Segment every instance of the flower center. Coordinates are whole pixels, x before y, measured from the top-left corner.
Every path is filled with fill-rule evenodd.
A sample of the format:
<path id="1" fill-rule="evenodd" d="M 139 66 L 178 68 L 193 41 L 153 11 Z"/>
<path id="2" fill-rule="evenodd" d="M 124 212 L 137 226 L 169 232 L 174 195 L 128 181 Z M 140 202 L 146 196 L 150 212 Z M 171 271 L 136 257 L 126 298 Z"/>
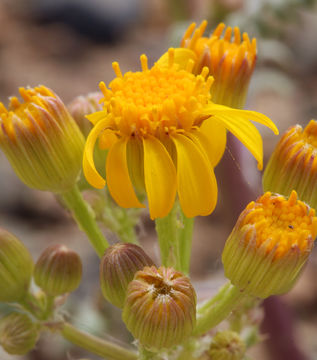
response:
<path id="1" fill-rule="evenodd" d="M 185 70 L 179 70 L 174 61 L 174 52 L 172 48 L 169 52 L 169 66 L 165 68 L 155 65 L 148 70 L 146 55 L 141 56 L 142 72 L 128 72 L 122 76 L 118 63 L 113 64 L 117 77 L 109 84 L 110 90 L 106 88 L 105 84 L 101 82 L 100 87 L 104 95 L 104 108 L 112 120 L 111 128 L 121 135 L 134 135 L 143 137 L 148 134 L 158 136 L 175 131 L 188 131 L 194 126 L 199 125 L 206 117 L 199 116 L 200 110 L 210 101 L 210 88 L 213 81 L 213 77 L 208 77 L 208 68 L 203 69 L 200 75 L 196 76 Z"/>
<path id="2" fill-rule="evenodd" d="M 264 245 L 267 253 L 271 252 L 274 248 L 276 250 L 274 258 L 279 258 L 285 255 L 291 249 L 296 249 L 303 252 L 309 248 L 317 233 L 317 219 L 315 216 L 315 211 L 302 202 L 297 200 L 297 193 L 293 191 L 288 200 L 281 196 L 274 196 L 267 192 L 259 199 L 254 203 L 250 203 L 247 208 L 250 212 L 244 217 L 242 225 L 254 225 L 256 232 L 256 247 Z"/>

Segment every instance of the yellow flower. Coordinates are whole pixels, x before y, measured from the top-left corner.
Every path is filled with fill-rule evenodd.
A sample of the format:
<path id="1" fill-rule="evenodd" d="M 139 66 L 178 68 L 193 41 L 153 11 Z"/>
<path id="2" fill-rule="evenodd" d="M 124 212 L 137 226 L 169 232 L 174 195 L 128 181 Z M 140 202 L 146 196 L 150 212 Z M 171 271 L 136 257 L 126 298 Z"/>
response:
<path id="1" fill-rule="evenodd" d="M 300 199 L 306 202 L 312 207 L 317 209 L 317 156 L 317 121 L 311 120 L 304 130 L 300 125 L 292 126 L 282 137 L 276 147 L 268 163 L 263 176 L 263 187 L 265 191 L 273 191 L 288 196 L 294 188 L 297 192 Z"/>
<path id="2" fill-rule="evenodd" d="M 294 284 L 313 247 L 317 232 L 317 219 L 314 209 L 297 199 L 297 193 L 293 190 L 288 200 L 282 195 L 275 195 L 268 192 L 258 198 L 255 202 L 251 202 L 241 214 L 232 232 L 227 240 L 222 257 L 225 273 L 232 283 L 247 294 L 262 298 L 287 292 Z"/>
<path id="3" fill-rule="evenodd" d="M 184 35 L 179 48 L 175 51 L 175 57 L 181 66 L 185 67 L 189 58 L 194 62 L 193 73 L 198 74 L 202 71 L 203 67 L 207 66 L 211 75 L 216 79 L 211 89 L 212 101 L 216 103 L 243 109 L 249 84 L 255 65 L 257 56 L 256 39 L 250 40 L 247 33 L 243 33 L 242 37 L 238 27 L 227 27 L 225 31 L 225 24 L 220 23 L 214 31 L 208 38 L 203 36 L 208 21 L 203 21 L 200 26 L 196 29 L 196 24 L 192 23 L 188 28 Z M 158 62 L 165 65 L 168 57 L 164 54 Z M 224 33 L 223 38 L 221 38 L 223 31 Z"/>
<path id="4" fill-rule="evenodd" d="M 93 150 L 98 137 L 101 148 L 109 149 L 106 164 L 106 177 L 110 194 L 121 207 L 144 207 L 136 195 L 134 188 L 146 191 L 149 204 L 150 215 L 152 219 L 166 216 L 172 208 L 177 192 L 182 209 L 187 217 L 210 214 L 216 205 L 217 197 L 217 185 L 213 169 L 220 159 L 224 151 L 226 139 L 226 129 L 232 132 L 251 152 L 257 160 L 259 169 L 262 169 L 262 139 L 257 129 L 249 120 L 255 121 L 267 126 L 277 134 L 278 130 L 271 120 L 265 116 L 256 112 L 233 109 L 212 103 L 210 99 L 210 90 L 213 80 L 206 67 L 196 76 L 190 72 L 193 63 L 189 60 L 187 70 L 179 69 L 179 65 L 174 63 L 174 49 L 169 49 L 168 54 L 168 66 L 161 67 L 158 63 L 149 69 L 146 56 L 141 56 L 142 72 L 128 72 L 122 76 L 118 63 L 112 63 L 117 76 L 109 85 L 109 90 L 104 83 L 99 84 L 104 95 L 104 110 L 87 116 L 94 126 L 87 139 L 84 153 L 83 166 L 85 175 L 89 183 L 96 188 L 104 187 L 106 182 L 96 170 L 93 157 Z"/>

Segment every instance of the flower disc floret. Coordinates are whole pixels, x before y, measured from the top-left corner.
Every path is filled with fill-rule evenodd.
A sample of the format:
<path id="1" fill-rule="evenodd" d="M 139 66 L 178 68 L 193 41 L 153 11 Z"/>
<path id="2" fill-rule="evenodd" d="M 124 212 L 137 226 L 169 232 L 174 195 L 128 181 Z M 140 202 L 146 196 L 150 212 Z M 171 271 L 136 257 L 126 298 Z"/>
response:
<path id="1" fill-rule="evenodd" d="M 177 62 L 175 49 L 169 49 L 166 64 L 157 63 L 152 68 L 148 68 L 146 55 L 141 56 L 142 71 L 122 74 L 118 63 L 112 63 L 117 77 L 107 86 L 103 83 L 99 84 L 104 96 L 104 109 L 87 117 L 95 125 L 88 137 L 84 153 L 83 165 L 84 173 L 89 183 L 96 188 L 103 188 L 106 182 L 96 170 L 94 162 L 94 147 L 98 138 L 100 148 L 109 150 L 106 162 L 106 180 L 111 195 L 121 207 L 144 207 L 135 191 L 146 192 L 149 204 L 150 215 L 152 219 L 166 216 L 172 208 L 177 193 L 182 209 L 187 217 L 210 214 L 216 205 L 217 197 L 217 185 L 213 169 L 222 157 L 226 142 L 226 129 L 232 131 L 249 149 L 258 161 L 258 167 L 262 168 L 262 140 L 258 131 L 249 120 L 257 121 L 277 132 L 275 125 L 265 116 L 256 112 L 233 109 L 212 103 L 210 99 L 210 88 L 213 82 L 205 66 L 198 76 L 191 73 L 193 62 L 189 60 L 186 69 L 181 69 Z"/>
<path id="2" fill-rule="evenodd" d="M 284 293 L 290 289 L 296 280 L 312 249 L 314 240 L 317 234 L 317 219 L 314 209 L 297 199 L 297 195 L 294 190 L 288 199 L 280 195 L 275 195 L 268 192 L 259 198 L 255 202 L 251 202 L 241 214 L 231 234 L 227 240 L 222 257 L 226 275 L 234 285 L 252 295 L 264 298 L 270 295 Z"/>

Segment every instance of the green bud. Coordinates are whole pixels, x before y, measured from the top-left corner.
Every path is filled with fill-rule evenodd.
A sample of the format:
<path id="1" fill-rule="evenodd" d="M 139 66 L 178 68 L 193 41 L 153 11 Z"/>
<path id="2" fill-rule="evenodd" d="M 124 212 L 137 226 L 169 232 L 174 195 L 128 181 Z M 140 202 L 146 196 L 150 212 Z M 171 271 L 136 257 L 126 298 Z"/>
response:
<path id="1" fill-rule="evenodd" d="M 33 270 L 33 261 L 29 252 L 20 240 L 19 240 L 13 235 L 5 230 L 0 228 L 0 302 L 16 302 L 22 299 L 26 294 L 29 288 Z"/>
<path id="2" fill-rule="evenodd" d="M 80 258 L 77 253 L 69 249 L 64 245 L 52 245 L 43 252 L 37 262 L 34 269 L 34 279 L 36 284 L 46 293 L 51 296 L 58 296 L 75 290 L 80 284 L 82 273 L 82 264 Z"/>
<path id="3" fill-rule="evenodd" d="M 108 301 L 119 308 L 123 307 L 128 286 L 137 271 L 141 270 L 146 266 L 155 265 L 151 259 L 144 251 L 141 247 L 131 243 L 118 243 L 111 246 L 106 250 L 104 255 L 101 260 L 100 267 L 100 283 L 103 295 Z"/>
<path id="4" fill-rule="evenodd" d="M 128 287 L 126 300 L 124 305 L 122 317 L 128 329 L 133 335 L 142 345 L 150 350 L 155 350 L 168 349 L 185 341 L 191 334 L 196 322 L 196 296 L 195 291 L 190 282 L 189 278 L 171 268 L 160 267 L 159 269 L 153 266 L 137 272 Z"/>
<path id="5" fill-rule="evenodd" d="M 212 360 L 239 360 L 243 359 L 246 349 L 245 345 L 238 333 L 231 331 L 223 331 L 217 333 L 213 338 L 208 353 Z"/>
<path id="6" fill-rule="evenodd" d="M 26 314 L 15 313 L 11 313 L 0 320 L 0 344 L 7 353 L 15 355 L 21 355 L 25 354 L 34 348 L 39 334 L 38 328 Z"/>

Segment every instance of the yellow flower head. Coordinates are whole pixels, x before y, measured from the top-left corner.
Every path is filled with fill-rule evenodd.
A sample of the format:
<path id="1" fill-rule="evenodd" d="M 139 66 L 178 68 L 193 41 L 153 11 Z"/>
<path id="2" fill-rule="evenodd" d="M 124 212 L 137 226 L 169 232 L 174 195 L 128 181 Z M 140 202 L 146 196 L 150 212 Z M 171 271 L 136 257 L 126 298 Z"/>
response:
<path id="1" fill-rule="evenodd" d="M 193 71 L 194 74 L 199 74 L 204 67 L 207 66 L 211 75 L 216 79 L 211 89 L 212 100 L 217 103 L 238 108 L 243 108 L 245 101 L 249 84 L 255 65 L 257 56 L 256 39 L 250 39 L 247 33 L 243 33 L 242 36 L 238 27 L 233 28 L 229 27 L 225 28 L 225 24 L 220 23 L 208 38 L 203 36 L 207 25 L 207 21 L 203 21 L 197 29 L 195 23 L 191 24 L 186 31 L 180 45 L 182 47 L 176 50 L 176 56 L 179 63 L 183 65 L 187 62 L 189 58 L 194 62 Z M 162 58 L 159 61 L 163 62 L 167 60 Z"/>
<path id="2" fill-rule="evenodd" d="M 190 60 L 185 71 L 174 61 L 175 49 L 169 49 L 167 67 L 156 63 L 152 68 L 148 68 L 146 55 L 141 56 L 142 71 L 122 74 L 118 64 L 114 62 L 113 67 L 117 76 L 109 85 L 109 90 L 103 82 L 100 87 L 104 95 L 104 110 L 88 116 L 94 127 L 87 139 L 84 155 L 83 165 L 85 176 L 92 186 L 99 188 L 105 187 L 105 181 L 97 172 L 94 164 L 93 151 L 95 143 L 98 138 L 100 147 L 109 150 L 106 162 L 106 177 L 110 194 L 121 207 L 143 207 L 135 193 L 134 188 L 146 191 L 149 203 L 150 214 L 152 219 L 166 216 L 172 208 L 177 191 L 182 209 L 187 217 L 210 214 L 216 205 L 217 195 L 217 186 L 213 169 L 222 156 L 226 141 L 226 128 L 235 135 L 246 145 L 258 161 L 259 168 L 262 168 L 262 139 L 254 125 L 250 123 L 249 119 L 262 123 L 277 133 L 275 125 L 264 115 L 255 112 L 238 110 L 214 104 L 210 101 L 210 90 L 213 80 L 208 74 L 208 68 L 203 68 L 201 74 L 195 75 L 190 72 L 193 64 Z"/>
<path id="3" fill-rule="evenodd" d="M 317 218 L 315 214 L 315 210 L 297 199 L 297 195 L 294 190 L 288 199 L 280 195 L 273 195 L 269 191 L 255 201 L 251 202 L 241 214 L 233 230 L 226 243 L 222 258 L 226 275 L 232 283 L 247 293 L 262 298 L 275 294 L 286 293 L 294 284 L 313 247 L 313 243 L 317 233 Z"/>
<path id="4" fill-rule="evenodd" d="M 63 103 L 55 93 L 43 86 L 32 88 L 20 88 L 20 93 L 23 100 L 21 103 L 16 97 L 11 97 L 8 109 L 0 102 L 0 148 L 4 151 L 15 171 L 22 181 L 32 188 L 57 192 L 61 192 L 73 186 L 79 174 L 84 143 L 84 138 L 75 122 L 71 117 Z"/>
<path id="5" fill-rule="evenodd" d="M 305 201 L 313 208 L 317 209 L 317 148 L 317 121 L 311 120 L 304 130 L 299 124 L 292 127 L 282 136 L 273 153 L 265 170 L 263 178 L 263 186 L 265 191 L 272 191 L 277 192 L 286 196 L 295 188 L 301 200 Z"/>

